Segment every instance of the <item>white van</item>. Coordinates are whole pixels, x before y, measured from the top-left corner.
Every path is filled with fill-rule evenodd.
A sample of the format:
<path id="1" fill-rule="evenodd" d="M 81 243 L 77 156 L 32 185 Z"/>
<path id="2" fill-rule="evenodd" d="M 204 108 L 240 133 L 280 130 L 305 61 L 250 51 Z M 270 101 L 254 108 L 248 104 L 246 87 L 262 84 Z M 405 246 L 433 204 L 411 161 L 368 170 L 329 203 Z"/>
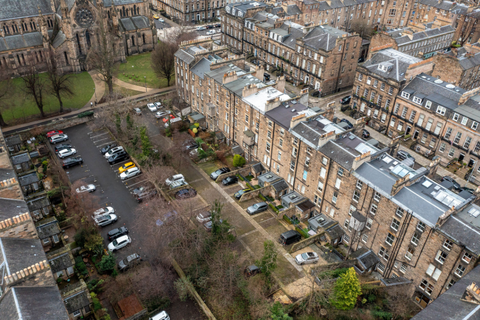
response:
<path id="1" fill-rule="evenodd" d="M 172 124 L 183 120 L 179 117 L 176 118 L 170 120 L 171 125 Z M 166 122 L 165 124 L 165 128 L 168 128 L 169 126 L 169 122 Z"/>
<path id="2" fill-rule="evenodd" d="M 168 314 L 164 311 L 161 311 L 161 312 L 149 318 L 149 320 L 170 320 L 170 318 Z"/>

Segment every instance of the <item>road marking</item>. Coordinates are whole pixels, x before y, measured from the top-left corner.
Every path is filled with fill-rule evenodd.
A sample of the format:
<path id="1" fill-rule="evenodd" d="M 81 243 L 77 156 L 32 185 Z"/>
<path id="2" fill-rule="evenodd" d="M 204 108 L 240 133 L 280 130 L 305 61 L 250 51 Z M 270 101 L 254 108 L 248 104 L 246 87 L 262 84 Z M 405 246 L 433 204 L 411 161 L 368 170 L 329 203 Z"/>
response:
<path id="1" fill-rule="evenodd" d="M 133 186 L 143 182 L 148 181 L 148 179 L 147 179 L 140 181 L 129 185 L 127 188 L 129 188 L 133 187 Z"/>
<path id="2" fill-rule="evenodd" d="M 274 217 L 271 217 L 271 218 L 264 220 L 263 220 L 258 223 L 261 223 L 274 219 Z M 267 212 L 267 211 L 266 210 L 266 212 Z"/>
<path id="3" fill-rule="evenodd" d="M 98 148 L 100 148 L 104 146 L 105 145 L 107 145 L 111 143 L 112 143 L 116 142 L 112 140 L 113 141 L 109 141 L 95 146 Z"/>
<path id="4" fill-rule="evenodd" d="M 238 237 L 237 238 L 239 239 L 247 236 L 255 232 L 259 232 L 257 231 L 259 230 L 255 229 L 251 231 L 241 235 Z"/>
<path id="5" fill-rule="evenodd" d="M 102 136 L 103 135 L 108 134 L 108 132 L 104 132 L 104 133 L 94 136 L 90 136 L 91 140 L 92 139 L 96 137 Z"/>
<path id="6" fill-rule="evenodd" d="M 101 139 L 100 139 L 92 142 L 94 142 L 94 144 L 100 141 L 110 139 L 109 137 Z"/>
<path id="7" fill-rule="evenodd" d="M 121 181 L 125 183 L 126 186 L 128 184 L 126 182 L 131 180 L 137 177 L 138 176 L 140 175 L 135 175 L 137 176 L 134 176 L 125 180 L 123 180 Z"/>
<path id="8" fill-rule="evenodd" d="M 122 165 L 127 162 L 129 162 L 132 160 L 130 159 L 126 159 L 128 160 L 124 160 L 115 164 L 110 165 L 111 169 L 112 168 L 115 166 L 120 164 L 120 165 L 119 169 L 121 166 Z M 115 168 L 114 170 L 116 170 Z"/>
<path id="9" fill-rule="evenodd" d="M 197 179 L 193 181 L 188 182 L 188 184 L 196 183 L 197 182 L 205 180 L 202 178 L 198 179 Z"/>

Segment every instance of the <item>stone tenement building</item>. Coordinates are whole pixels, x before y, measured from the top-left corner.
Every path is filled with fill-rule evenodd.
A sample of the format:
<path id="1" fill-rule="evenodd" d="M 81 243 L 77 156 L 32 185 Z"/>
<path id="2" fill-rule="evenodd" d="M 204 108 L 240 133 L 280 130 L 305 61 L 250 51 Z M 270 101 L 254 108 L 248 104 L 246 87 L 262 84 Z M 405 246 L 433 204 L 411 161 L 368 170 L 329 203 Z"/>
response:
<path id="1" fill-rule="evenodd" d="M 431 72 L 434 64 L 429 60 L 422 60 L 390 48 L 386 49 L 380 47 L 369 50 L 371 57 L 364 63 L 358 66 L 353 89 L 352 105 L 357 111 L 359 118 L 364 116 L 368 118 L 368 125 L 377 130 L 382 131 L 386 129 L 390 121 L 390 115 L 395 105 L 394 102 L 398 93 L 405 84 L 418 74 Z M 403 124 L 398 124 L 399 131 L 406 130 Z M 393 132 L 388 132 L 389 137 L 393 135 Z"/>
<path id="2" fill-rule="evenodd" d="M 393 157 L 397 151 L 398 144 L 394 143 L 386 149 L 381 150 L 344 129 L 341 125 L 332 123 L 333 111 L 309 107 L 305 94 L 299 97 L 283 92 L 283 79 L 268 83 L 262 82 L 262 68 L 256 69 L 246 62 L 245 70 L 232 63 L 211 70 L 212 63 L 206 64 L 204 58 L 189 67 L 183 77 L 194 79 L 192 91 L 200 93 L 191 108 L 205 117 L 211 129 L 224 135 L 228 143 L 237 147 L 249 160 L 261 162 L 265 168 L 286 180 L 290 192 L 295 190 L 297 195 L 309 198 L 319 211 L 340 222 L 344 233 L 343 242 L 350 245 L 352 252 L 362 247 L 372 250 L 378 257 L 377 269 L 385 278 L 398 277 L 412 279 L 416 289 L 410 293 L 420 305 L 425 306 L 473 269 L 480 254 L 480 207 L 472 203 L 473 196 L 469 193 L 456 194 L 433 181 L 430 177 L 435 175 L 438 159 L 428 168 L 412 169 L 407 164 Z M 177 64 L 181 66 L 181 56 L 177 55 Z M 362 126 L 353 129 L 361 131 Z M 300 219 L 309 219 L 308 215 Z M 470 228 L 463 228 L 468 223 Z"/>
<path id="3" fill-rule="evenodd" d="M 152 50 L 156 40 L 155 28 L 148 9 L 148 2 L 138 0 L 94 2 L 86 1 L 68 1 L 62 0 L 58 3 L 51 0 L 19 0 L 13 5 L 4 4 L 0 13 L 1 26 L 0 33 L 0 68 L 9 69 L 9 73 L 15 76 L 22 74 L 22 68 L 33 65 L 40 72 L 45 70 L 47 60 L 51 50 L 55 55 L 60 67 L 69 72 L 77 72 L 89 69 L 85 61 L 89 48 L 98 41 L 99 23 L 110 26 L 115 34 L 117 42 L 115 46 L 119 61 L 125 61 L 125 56 Z"/>
<path id="4" fill-rule="evenodd" d="M 214 0 L 208 1 L 190 0 L 155 0 L 157 9 L 165 11 L 169 16 L 183 23 L 198 23 L 204 21 L 214 21 L 220 17 L 220 11 L 230 0 Z"/>
<path id="5" fill-rule="evenodd" d="M 391 31 L 381 32 L 374 35 L 371 40 L 370 46 L 373 48 L 380 47 L 386 45 L 391 44 L 393 49 L 400 51 L 409 55 L 426 59 L 434 55 L 439 51 L 450 47 L 453 40 L 455 29 L 450 25 L 440 27 L 438 28 L 428 28 L 426 25 L 423 31 L 415 31 L 408 27 Z"/>

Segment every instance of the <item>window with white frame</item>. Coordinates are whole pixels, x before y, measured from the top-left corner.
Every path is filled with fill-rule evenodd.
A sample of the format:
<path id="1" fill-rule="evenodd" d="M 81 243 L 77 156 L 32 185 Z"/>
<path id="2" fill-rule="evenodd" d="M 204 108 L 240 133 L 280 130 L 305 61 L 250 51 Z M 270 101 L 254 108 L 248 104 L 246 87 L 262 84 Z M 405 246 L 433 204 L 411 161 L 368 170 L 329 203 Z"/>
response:
<path id="1" fill-rule="evenodd" d="M 321 178 L 325 178 L 326 174 L 326 169 L 322 167 L 320 171 L 320 176 Z"/>
<path id="2" fill-rule="evenodd" d="M 367 217 L 366 225 L 365 225 L 367 229 L 371 229 L 373 221 L 372 219 L 368 218 Z"/>
<path id="3" fill-rule="evenodd" d="M 427 281 L 428 280 L 423 279 L 422 280 L 419 286 L 426 294 L 431 295 L 434 289 L 434 286 Z"/>
<path id="4" fill-rule="evenodd" d="M 452 118 L 454 121 L 458 121 L 459 118 L 459 114 L 455 113 L 454 114 Z"/>
<path id="5" fill-rule="evenodd" d="M 478 122 L 474 121 L 473 122 L 471 127 L 473 130 L 477 130 L 478 126 Z"/>
<path id="6" fill-rule="evenodd" d="M 410 94 L 404 91 L 403 90 L 401 96 L 408 99 L 410 96 Z"/>
<path id="7" fill-rule="evenodd" d="M 266 142 L 266 152 L 269 153 L 270 153 L 271 147 L 270 143 L 268 142 Z"/>
<path id="8" fill-rule="evenodd" d="M 419 241 L 419 235 L 416 233 L 414 233 L 411 240 L 412 241 L 410 242 L 416 246 L 418 245 Z"/>
<path id="9" fill-rule="evenodd" d="M 338 192 L 335 191 L 333 192 L 332 201 L 335 205 L 336 204 L 338 196 Z"/>
<path id="10" fill-rule="evenodd" d="M 442 106 L 437 106 L 436 114 L 437 113 L 441 115 L 445 115 L 446 111 L 446 108 Z"/>
<path id="11" fill-rule="evenodd" d="M 466 268 L 462 265 L 460 263 L 455 271 L 455 274 L 460 277 L 462 277 L 464 273 Z"/>
<path id="12" fill-rule="evenodd" d="M 352 205 L 350 205 L 349 210 L 349 215 L 351 216 L 353 212 L 357 211 L 356 210 L 356 207 Z"/>
<path id="13" fill-rule="evenodd" d="M 396 211 L 396 215 L 400 217 L 400 218 L 403 217 L 404 211 L 402 208 L 398 207 Z"/>
<path id="14" fill-rule="evenodd" d="M 324 186 L 323 182 L 319 181 L 317 187 L 318 190 L 321 191 L 323 190 Z"/>
<path id="15" fill-rule="evenodd" d="M 462 117 L 461 123 L 462 125 L 466 125 L 468 121 L 468 118 L 466 117 Z"/>
<path id="16" fill-rule="evenodd" d="M 292 160 L 290 164 L 290 170 L 293 171 L 295 170 L 295 162 Z"/>
<path id="17" fill-rule="evenodd" d="M 360 197 L 360 193 L 356 190 L 355 189 L 353 196 L 353 200 L 356 202 L 358 202 Z"/>
<path id="18" fill-rule="evenodd" d="M 422 99 L 415 96 L 413 98 L 413 102 L 414 102 L 421 105 L 422 103 Z"/>
<path id="19" fill-rule="evenodd" d="M 279 146 L 282 147 L 283 145 L 283 139 L 279 139 Z"/>
<path id="20" fill-rule="evenodd" d="M 281 151 L 278 151 L 278 156 L 277 157 L 278 161 L 281 161 L 281 155 L 282 155 Z"/>
<path id="21" fill-rule="evenodd" d="M 297 151 L 298 151 L 296 147 L 293 147 L 292 150 L 292 156 L 295 157 L 297 156 Z"/>
<path id="22" fill-rule="evenodd" d="M 423 222 L 419 221 L 417 224 L 416 228 L 421 232 L 425 232 L 424 231 L 426 227 L 426 226 Z"/>
<path id="23" fill-rule="evenodd" d="M 426 271 L 426 274 L 433 278 L 433 279 L 437 281 L 442 272 L 441 270 L 437 268 L 432 264 L 430 264 Z"/>
<path id="24" fill-rule="evenodd" d="M 77 317 L 81 316 L 81 311 L 79 310 L 77 310 L 73 312 L 73 317 Z"/>
<path id="25" fill-rule="evenodd" d="M 441 264 L 443 264 L 445 261 L 448 255 L 448 254 L 444 252 L 441 250 L 439 250 L 436 255 L 435 258 L 435 260 Z"/>
<path id="26" fill-rule="evenodd" d="M 327 165 L 328 159 L 325 157 L 322 158 L 322 163 L 323 165 Z"/>
<path id="27" fill-rule="evenodd" d="M 432 102 L 428 100 L 427 100 L 425 104 L 425 107 L 428 109 L 430 109 L 432 104 Z"/>
<path id="28" fill-rule="evenodd" d="M 381 195 L 377 192 L 375 192 L 374 196 L 374 200 L 377 202 L 379 202 L 381 198 Z"/>
<path id="29" fill-rule="evenodd" d="M 350 222 L 348 218 L 346 218 L 344 224 L 344 228 L 348 229 L 346 228 L 348 228 Z"/>
<path id="30" fill-rule="evenodd" d="M 380 262 L 376 265 L 376 269 L 382 273 L 384 273 L 385 269 L 385 266 L 381 263 Z"/>
<path id="31" fill-rule="evenodd" d="M 362 242 L 367 243 L 368 239 L 368 234 L 363 234 L 362 237 Z"/>
<path id="32" fill-rule="evenodd" d="M 340 189 L 341 184 L 341 180 L 338 178 L 337 178 L 335 183 L 335 187 L 336 189 Z"/>
<path id="33" fill-rule="evenodd" d="M 406 251 L 405 257 L 406 259 L 411 260 L 413 256 L 414 252 L 414 249 L 412 248 L 407 248 L 407 253 Z"/>
<path id="34" fill-rule="evenodd" d="M 467 264 L 470 263 L 473 257 L 472 255 L 467 252 L 465 252 L 462 258 L 462 261 L 466 262 Z"/>
<path id="35" fill-rule="evenodd" d="M 305 162 L 305 166 L 308 167 L 310 163 L 310 158 L 308 157 L 306 157 Z"/>
<path id="36" fill-rule="evenodd" d="M 392 246 L 395 239 L 395 236 L 390 233 L 388 233 L 385 241 L 388 245 Z"/>
<path id="37" fill-rule="evenodd" d="M 452 278 L 446 287 L 447 290 L 451 288 L 456 282 L 456 280 L 455 282 Z"/>
<path id="38" fill-rule="evenodd" d="M 393 218 L 390 228 L 391 227 L 393 230 L 398 231 L 400 225 L 400 221 L 396 220 L 398 219 Z"/>
<path id="39" fill-rule="evenodd" d="M 407 269 L 407 265 L 402 263 L 399 268 L 399 271 L 403 273 L 406 273 Z"/>
<path id="40" fill-rule="evenodd" d="M 447 130 L 444 137 L 446 138 L 444 139 L 449 139 L 449 137 L 450 137 L 453 130 L 453 129 L 449 127 L 448 129 L 447 127 Z"/>
<path id="41" fill-rule="evenodd" d="M 339 168 L 337 172 L 338 177 L 339 176 L 343 176 L 344 171 L 343 168 Z"/>
<path id="42" fill-rule="evenodd" d="M 378 206 L 377 205 L 372 203 L 371 205 L 370 212 L 373 216 L 374 215 L 377 213 Z"/>
<path id="43" fill-rule="evenodd" d="M 357 180 L 356 184 L 356 188 L 360 190 L 361 190 L 363 186 L 363 182 L 359 180 Z"/>

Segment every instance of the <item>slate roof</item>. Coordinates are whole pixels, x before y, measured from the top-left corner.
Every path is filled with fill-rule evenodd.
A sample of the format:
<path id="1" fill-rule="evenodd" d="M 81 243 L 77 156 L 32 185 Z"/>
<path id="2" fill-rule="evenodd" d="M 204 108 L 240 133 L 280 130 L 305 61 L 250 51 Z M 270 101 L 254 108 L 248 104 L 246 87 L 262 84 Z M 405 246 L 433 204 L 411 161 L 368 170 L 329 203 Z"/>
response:
<path id="1" fill-rule="evenodd" d="M 56 286 L 52 286 L 50 287 L 14 287 L 2 296 L 0 300 L 0 320 L 68 320 L 69 318 L 59 292 Z"/>
<path id="2" fill-rule="evenodd" d="M 412 64 L 417 63 L 423 61 L 420 59 L 393 49 L 385 49 L 374 53 L 370 59 L 363 63 L 361 67 L 366 69 L 370 72 L 378 75 L 384 78 L 391 79 L 399 82 L 405 80 L 405 74 L 408 68 Z M 391 70 L 385 71 L 379 70 L 378 68 L 380 64 L 384 64 L 389 62 L 392 66 Z"/>
<path id="3" fill-rule="evenodd" d="M 16 178 L 15 171 L 12 169 L 10 169 L 0 168 L 0 181 L 7 180 L 7 179 Z"/>
<path id="4" fill-rule="evenodd" d="M 26 152 L 24 153 L 12 156 L 11 159 L 11 161 L 13 165 L 20 164 L 30 161 L 30 157 L 28 152 Z"/>
<path id="5" fill-rule="evenodd" d="M 273 183 L 272 186 L 275 190 L 277 194 L 278 193 L 289 188 L 288 184 L 286 182 L 284 179 L 282 179 L 278 181 Z"/>
<path id="6" fill-rule="evenodd" d="M 1 7 L 0 14 L 0 20 L 7 20 L 16 19 L 24 17 L 37 17 L 39 14 L 39 7 L 43 15 L 53 13 L 51 5 L 49 0 L 2 0 L 0 7 Z"/>
<path id="7" fill-rule="evenodd" d="M 468 57 L 464 54 L 460 56 L 458 54 L 457 57 L 459 61 L 459 65 L 465 70 L 467 70 L 475 67 L 479 65 L 480 65 L 480 53 L 477 53 L 472 56 Z"/>
<path id="8" fill-rule="evenodd" d="M 69 297 L 65 298 L 64 299 L 64 303 L 66 308 L 69 313 L 72 313 L 77 310 L 81 309 L 90 305 L 86 291 L 82 291 L 80 292 L 75 294 Z"/>
<path id="9" fill-rule="evenodd" d="M 440 319 L 459 320 L 463 320 L 467 319 L 472 320 L 480 320 L 480 305 L 460 300 L 464 293 L 467 286 L 474 282 L 478 283 L 480 276 L 480 265 L 479 265 L 465 275 L 449 289 L 441 295 L 415 316 L 411 320 L 436 320 Z"/>
<path id="10" fill-rule="evenodd" d="M 10 199 L 4 198 L 0 198 L 0 221 L 25 213 L 29 213 L 29 210 L 25 201 L 23 200 Z"/>
<path id="11" fill-rule="evenodd" d="M 256 172 L 254 173 L 259 173 L 266 170 L 262 164 L 262 163 L 259 162 L 255 164 L 252 167 L 252 169 Z"/>
<path id="12" fill-rule="evenodd" d="M 297 48 L 296 47 L 296 40 L 303 37 L 304 34 L 302 30 L 291 25 L 296 25 L 288 21 L 286 21 L 281 27 L 282 29 L 287 30 L 290 25 L 290 30 L 288 36 L 287 36 L 282 40 L 283 44 L 293 49 Z"/>
<path id="13" fill-rule="evenodd" d="M 314 203 L 307 198 L 306 201 L 303 201 L 295 206 L 303 212 L 304 212 L 313 208 L 316 206 Z"/>
<path id="14" fill-rule="evenodd" d="M 336 39 L 348 33 L 343 31 L 339 29 L 334 28 L 328 25 L 324 25 L 322 26 L 318 26 L 312 29 L 308 34 L 303 37 L 303 41 L 306 46 L 311 48 L 317 51 L 320 49 L 326 51 L 330 51 L 334 49 L 336 44 Z"/>
<path id="15" fill-rule="evenodd" d="M 52 273 L 56 273 L 60 271 L 62 271 L 68 268 L 73 266 L 73 263 L 70 255 L 68 251 L 65 253 L 58 256 L 48 260 L 49 263 L 52 271 Z"/>
<path id="16" fill-rule="evenodd" d="M 105 7 L 109 7 L 112 6 L 112 2 L 116 5 L 124 5 L 129 4 L 140 3 L 143 1 L 139 0 L 103 0 L 103 3 Z"/>
<path id="17" fill-rule="evenodd" d="M 448 25 L 437 28 L 424 30 L 414 33 L 409 34 L 405 32 L 412 29 L 408 28 L 405 28 L 394 30 L 388 32 L 396 42 L 399 45 L 406 45 L 410 43 L 414 43 L 420 41 L 422 41 L 429 38 L 447 34 L 452 34 L 456 31 L 451 25 Z"/>
<path id="18" fill-rule="evenodd" d="M 296 5 L 288 5 L 287 8 L 286 15 L 288 16 L 302 14 L 302 12 L 298 6 Z"/>
<path id="19" fill-rule="evenodd" d="M 289 129 L 292 118 L 301 114 L 308 109 L 308 107 L 296 101 L 290 102 L 283 102 L 277 107 L 267 112 L 266 113 L 267 118 L 271 119 L 271 120 L 285 129 Z"/>
<path id="20" fill-rule="evenodd" d="M 175 54 L 175 58 L 176 57 L 182 61 L 188 64 L 189 64 L 196 60 L 195 59 L 194 56 L 188 53 L 183 49 L 179 49 Z"/>
<path id="21" fill-rule="evenodd" d="M 18 179 L 21 186 L 26 186 L 39 181 L 38 177 L 36 172 L 32 172 L 34 173 L 27 174 L 19 177 Z"/>
<path id="22" fill-rule="evenodd" d="M 41 32 L 32 32 L 28 33 L 8 36 L 0 38 L 0 51 L 14 50 L 23 48 L 39 46 L 43 46 L 43 37 Z M 49 36 L 54 32 L 48 30 Z"/>
<path id="23" fill-rule="evenodd" d="M 294 204 L 304 200 L 305 198 L 295 191 L 292 191 L 286 194 L 281 197 L 282 202 L 284 201 L 290 204 Z M 293 199 L 290 197 L 294 197 Z"/>
<path id="24" fill-rule="evenodd" d="M 315 118 L 310 118 L 309 120 L 298 123 L 295 127 L 290 129 L 293 135 L 300 139 L 308 145 L 313 148 L 317 148 L 319 143 L 320 137 L 328 133 L 333 131 L 336 135 L 345 131 L 342 128 L 321 115 Z"/>
<path id="25" fill-rule="evenodd" d="M 9 275 L 40 262 L 46 260 L 46 257 L 41 243 L 39 239 L 8 238 L 0 238 L 0 268 L 3 262 L 5 262 L 7 267 L 5 274 Z"/>
<path id="26" fill-rule="evenodd" d="M 329 234 L 330 238 L 333 239 L 341 238 L 345 233 L 341 227 L 337 224 L 336 225 L 324 231 Z"/>
<path id="27" fill-rule="evenodd" d="M 50 201 L 49 201 L 48 197 L 44 196 L 44 197 L 28 200 L 27 203 L 29 210 L 32 211 L 40 209 L 47 206 L 51 205 Z"/>
<path id="28" fill-rule="evenodd" d="M 254 76 L 250 74 L 246 74 L 237 78 L 237 79 L 224 84 L 223 86 L 236 95 L 242 97 L 243 90 L 245 86 L 252 84 L 256 85 L 257 88 L 264 88 L 266 85 L 260 80 Z"/>
<path id="29" fill-rule="evenodd" d="M 211 60 L 210 62 L 207 58 L 203 58 L 191 68 L 191 72 L 198 76 L 202 79 L 204 79 L 204 75 L 205 73 L 210 71 Z"/>
<path id="30" fill-rule="evenodd" d="M 374 266 L 380 261 L 373 251 L 369 250 L 363 250 L 366 248 L 362 248 L 358 250 L 352 255 L 354 259 L 356 255 L 357 261 L 365 268 L 363 269 L 368 269 Z M 354 254 L 356 253 L 357 255 Z"/>
<path id="31" fill-rule="evenodd" d="M 47 219 L 40 221 L 35 224 L 36 226 L 37 231 L 39 239 L 43 239 L 51 237 L 51 236 L 59 234 L 61 231 L 58 222 L 55 217 L 52 217 Z"/>
<path id="32" fill-rule="evenodd" d="M 13 146 L 20 144 L 22 144 L 21 136 L 19 135 L 13 135 L 15 136 L 6 137 L 5 140 L 6 145 L 10 147 Z"/>
<path id="33" fill-rule="evenodd" d="M 64 34 L 62 30 L 60 30 L 57 34 L 55 38 L 54 39 L 52 44 L 54 48 L 58 48 L 60 46 L 64 43 L 66 39 L 66 35 Z"/>

